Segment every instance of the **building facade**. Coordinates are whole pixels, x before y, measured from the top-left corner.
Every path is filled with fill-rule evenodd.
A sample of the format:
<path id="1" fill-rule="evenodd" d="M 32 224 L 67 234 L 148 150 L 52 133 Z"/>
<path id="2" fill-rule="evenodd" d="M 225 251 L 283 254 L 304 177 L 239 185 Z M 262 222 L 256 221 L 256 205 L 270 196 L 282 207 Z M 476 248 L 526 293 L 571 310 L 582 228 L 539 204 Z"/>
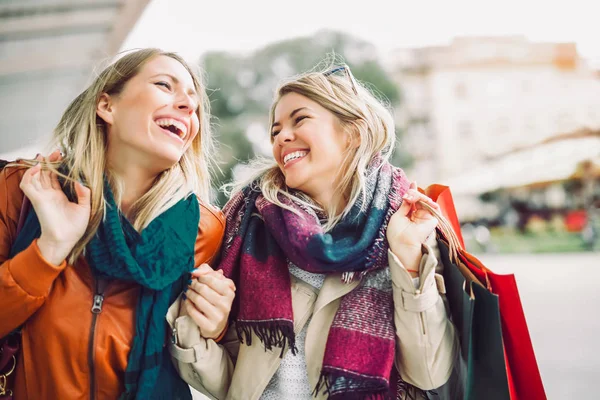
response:
<path id="1" fill-rule="evenodd" d="M 600 125 L 600 78 L 579 56 L 574 43 L 532 43 L 521 37 L 473 37 L 456 39 L 448 46 L 397 50 L 387 64 L 402 91 L 403 101 L 396 113 L 397 123 L 404 130 L 403 145 L 416 158 L 410 175 L 423 184 L 448 181 L 509 152 L 541 141 L 549 137 L 583 128 L 597 129 Z"/>

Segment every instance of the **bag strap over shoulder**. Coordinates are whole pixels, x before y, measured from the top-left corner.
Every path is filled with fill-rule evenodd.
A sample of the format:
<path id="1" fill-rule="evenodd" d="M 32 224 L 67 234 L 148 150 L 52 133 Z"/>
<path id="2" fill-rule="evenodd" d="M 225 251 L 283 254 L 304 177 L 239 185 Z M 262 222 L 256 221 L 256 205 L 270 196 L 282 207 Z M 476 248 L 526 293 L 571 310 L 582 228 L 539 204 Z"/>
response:
<path id="1" fill-rule="evenodd" d="M 18 236 L 22 229 L 26 220 L 26 218 L 29 212 L 31 205 L 31 203 L 26 195 L 23 198 L 22 205 L 20 211 L 18 223 L 16 232 L 16 236 Z"/>
<path id="2" fill-rule="evenodd" d="M 18 223 L 17 228 L 16 235 L 17 237 L 22 229 L 31 206 L 31 204 L 27 196 L 24 196 L 23 199 L 20 211 Z M 0 159 L 0 170 L 1 172 L 7 165 L 15 163 L 7 160 Z"/>

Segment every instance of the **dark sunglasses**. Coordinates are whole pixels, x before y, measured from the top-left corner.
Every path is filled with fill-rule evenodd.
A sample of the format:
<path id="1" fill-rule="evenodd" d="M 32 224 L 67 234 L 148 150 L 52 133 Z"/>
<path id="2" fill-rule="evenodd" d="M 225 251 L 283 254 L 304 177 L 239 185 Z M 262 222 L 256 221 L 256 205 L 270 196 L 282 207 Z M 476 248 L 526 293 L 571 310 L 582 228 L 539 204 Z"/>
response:
<path id="1" fill-rule="evenodd" d="M 324 72 L 323 76 L 328 77 L 337 73 L 343 72 L 344 74 L 348 79 L 351 84 L 353 91 L 357 96 L 358 94 L 357 85 L 355 80 L 351 72 L 349 67 L 347 65 L 343 65 L 343 66 L 336 67 L 329 71 Z"/>

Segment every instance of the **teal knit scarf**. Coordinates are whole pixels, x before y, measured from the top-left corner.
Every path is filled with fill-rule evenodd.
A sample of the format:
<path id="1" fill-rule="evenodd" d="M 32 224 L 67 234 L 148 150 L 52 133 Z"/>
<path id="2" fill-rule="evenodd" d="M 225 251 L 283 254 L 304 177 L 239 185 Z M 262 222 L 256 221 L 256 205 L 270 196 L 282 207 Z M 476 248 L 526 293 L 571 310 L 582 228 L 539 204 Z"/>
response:
<path id="1" fill-rule="evenodd" d="M 141 233 L 137 232 L 125 217 L 119 211 L 108 183 L 105 183 L 106 215 L 95 236 L 86 247 L 86 257 L 96 278 L 115 279 L 137 283 L 142 287 L 136 310 L 135 333 L 124 378 L 125 390 L 122 399 L 192 399 L 188 386 L 177 376 L 165 346 L 168 329 L 165 318 L 169 306 L 181 291 L 189 277 L 188 272 L 194 269 L 194 250 L 200 215 L 198 200 L 193 194 L 182 200 L 154 219 Z M 21 233 L 12 248 L 17 252 L 27 247 L 40 233 L 40 224 L 32 208 Z"/>

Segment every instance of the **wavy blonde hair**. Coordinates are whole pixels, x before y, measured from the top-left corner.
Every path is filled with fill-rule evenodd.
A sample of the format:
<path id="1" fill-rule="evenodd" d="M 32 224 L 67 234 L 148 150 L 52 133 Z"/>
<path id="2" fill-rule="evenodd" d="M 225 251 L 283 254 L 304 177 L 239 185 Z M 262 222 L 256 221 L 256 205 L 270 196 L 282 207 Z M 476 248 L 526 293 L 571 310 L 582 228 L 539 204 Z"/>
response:
<path id="1" fill-rule="evenodd" d="M 344 209 L 339 209 L 338 202 L 334 200 L 328 208 L 324 209 L 305 193 L 288 188 L 285 183 L 285 177 L 277 164 L 272 160 L 255 160 L 250 164 L 251 178 L 231 185 L 227 189 L 233 192 L 239 190 L 251 182 L 257 182 L 265 198 L 278 206 L 294 211 L 280 200 L 282 196 L 326 214 L 327 220 L 324 226 L 325 231 L 332 229 L 349 211 L 360 198 L 365 196 L 366 186 L 366 172 L 369 164 L 376 155 L 381 155 L 384 160 L 389 160 L 395 144 L 395 136 L 394 121 L 387 102 L 364 85 L 355 80 L 349 68 L 345 65 L 337 67 L 329 63 L 327 68 L 314 70 L 291 78 L 282 82 L 276 90 L 269 117 L 269 128 L 274 124 L 274 112 L 281 98 L 290 93 L 297 93 L 310 99 L 334 114 L 343 133 L 350 136 L 349 142 L 357 145 L 349 145 L 345 153 L 343 165 L 338 169 L 337 184 L 334 193 L 339 193 L 344 199 Z M 330 73 L 337 69 L 342 73 Z"/>
<path id="2" fill-rule="evenodd" d="M 107 206 L 104 197 L 104 177 L 107 176 L 118 205 L 122 192 L 122 185 L 107 167 L 107 125 L 95 112 L 102 93 L 119 96 L 129 80 L 138 74 L 142 67 L 153 58 L 160 56 L 167 56 L 181 63 L 190 74 L 199 97 L 199 105 L 196 111 L 199 119 L 199 132 L 178 163 L 158 175 L 150 190 L 135 202 L 128 213 L 129 218 L 136 230 L 141 231 L 155 218 L 176 203 L 191 193 L 195 193 L 201 201 L 208 202 L 210 190 L 210 167 L 214 154 L 208 101 L 201 76 L 177 54 L 152 48 L 147 48 L 129 52 L 119 58 L 99 73 L 90 86 L 74 99 L 66 109 L 54 131 L 53 146 L 59 148 L 65 157 L 58 163 L 44 163 L 43 167 L 52 169 L 65 179 L 66 191 L 71 194 L 75 193 L 73 185 L 75 181 L 82 182 L 91 189 L 91 217 L 86 231 L 69 256 L 69 261 L 74 262 L 83 252 L 87 244 L 96 232 L 103 218 Z M 25 162 L 29 166 L 33 165 L 33 159 Z"/>

